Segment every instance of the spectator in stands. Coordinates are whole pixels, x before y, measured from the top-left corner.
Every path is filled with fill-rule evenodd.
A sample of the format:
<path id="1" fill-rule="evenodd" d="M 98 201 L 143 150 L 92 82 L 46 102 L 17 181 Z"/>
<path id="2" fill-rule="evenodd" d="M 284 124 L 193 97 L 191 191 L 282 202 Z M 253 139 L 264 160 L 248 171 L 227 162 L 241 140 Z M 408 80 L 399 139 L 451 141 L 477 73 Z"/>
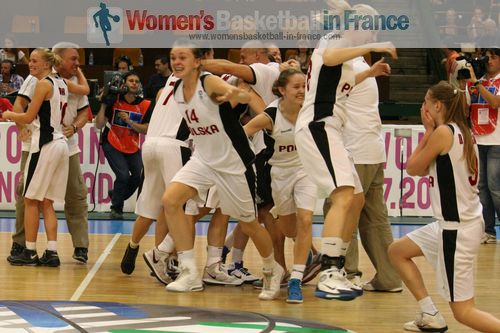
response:
<path id="1" fill-rule="evenodd" d="M 14 47 L 15 45 L 15 40 L 13 35 L 9 34 L 8 33 L 5 37 L 4 42 L 4 48 L 0 50 L 0 58 L 1 60 L 5 60 L 5 59 L 13 61 L 15 64 L 20 63 L 24 64 L 28 64 L 29 61 L 24 52 Z"/>
<path id="2" fill-rule="evenodd" d="M 118 72 L 126 73 L 134 70 L 131 59 L 127 56 L 121 56 L 118 60 L 115 65 L 115 70 L 120 71 Z"/>
<path id="3" fill-rule="evenodd" d="M 159 90 L 164 87 L 171 72 L 169 68 L 169 56 L 157 56 L 154 63 L 157 73 L 153 74 L 146 85 L 144 93 L 145 98 L 152 99 L 156 98 L 156 96 Z"/>
<path id="4" fill-rule="evenodd" d="M 460 27 L 459 20 L 456 10 L 451 8 L 446 11 L 446 20 L 445 25 L 440 27 L 440 34 L 445 45 L 448 46 L 452 46 L 453 43 L 458 43 L 461 38 L 460 31 Z"/>
<path id="5" fill-rule="evenodd" d="M 19 90 L 24 81 L 23 77 L 15 73 L 15 67 L 16 69 L 15 63 L 11 60 L 1 60 L 0 71 L 0 92 L 3 96 L 14 92 Z"/>
<path id="6" fill-rule="evenodd" d="M 296 54 L 291 57 L 290 59 L 294 59 L 298 61 L 300 64 L 300 69 L 301 69 L 303 73 L 307 73 L 308 68 L 310 59 L 312 52 L 312 50 L 306 47 L 299 47 Z"/>
<path id="7" fill-rule="evenodd" d="M 2 113 L 5 111 L 12 111 L 13 107 L 10 101 L 6 98 L 0 98 L 0 122 L 5 121 L 2 117 Z"/>
<path id="8" fill-rule="evenodd" d="M 500 40 L 499 33 L 496 22 L 493 19 L 489 18 L 483 22 L 484 33 L 476 42 L 478 47 L 483 47 L 500 46 L 499 44 Z"/>
<path id="9" fill-rule="evenodd" d="M 473 15 L 469 24 L 467 27 L 467 32 L 469 39 L 471 42 L 475 42 L 483 36 L 484 32 L 484 15 L 483 10 L 479 7 L 475 7 L 473 13 Z"/>

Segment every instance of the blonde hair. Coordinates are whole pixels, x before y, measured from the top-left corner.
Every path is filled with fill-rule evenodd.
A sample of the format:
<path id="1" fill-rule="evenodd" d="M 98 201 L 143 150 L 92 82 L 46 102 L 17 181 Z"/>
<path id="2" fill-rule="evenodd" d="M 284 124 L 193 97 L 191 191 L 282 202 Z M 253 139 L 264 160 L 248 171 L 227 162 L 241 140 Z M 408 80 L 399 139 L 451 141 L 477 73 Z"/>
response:
<path id="1" fill-rule="evenodd" d="M 51 67 L 55 67 L 59 66 L 62 62 L 62 59 L 60 55 L 53 52 L 47 48 L 37 48 L 32 52 L 35 52 L 39 53 L 44 61 L 48 62 Z"/>
<path id="2" fill-rule="evenodd" d="M 475 174 L 477 171 L 478 162 L 476 152 L 474 148 L 474 142 L 471 131 L 468 125 L 467 116 L 467 107 L 465 93 L 459 89 L 456 88 L 446 81 L 442 81 L 437 84 L 429 88 L 430 98 L 434 101 L 439 101 L 444 104 L 446 111 L 444 121 L 445 123 L 449 123 L 453 122 L 457 124 L 462 134 L 464 139 L 463 156 L 467 163 L 468 169 L 471 174 Z"/>

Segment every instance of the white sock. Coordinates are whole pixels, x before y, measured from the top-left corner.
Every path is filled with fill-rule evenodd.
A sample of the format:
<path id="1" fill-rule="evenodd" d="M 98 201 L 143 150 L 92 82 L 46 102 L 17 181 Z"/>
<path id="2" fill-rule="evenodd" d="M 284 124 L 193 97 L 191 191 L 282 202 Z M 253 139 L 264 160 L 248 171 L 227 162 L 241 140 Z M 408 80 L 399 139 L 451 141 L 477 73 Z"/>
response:
<path id="1" fill-rule="evenodd" d="M 47 249 L 51 251 L 55 251 L 56 253 L 57 249 L 57 241 L 48 241 L 47 248 Z"/>
<path id="2" fill-rule="evenodd" d="M 241 263 L 243 260 L 243 256 L 244 250 L 239 249 L 235 248 L 233 248 L 232 251 L 232 259 L 234 263 Z"/>
<path id="3" fill-rule="evenodd" d="M 300 265 L 294 264 L 292 270 L 291 277 L 289 278 L 293 279 L 297 279 L 302 280 L 306 265 Z"/>
<path id="4" fill-rule="evenodd" d="M 172 253 L 175 249 L 175 244 L 173 238 L 169 235 L 171 234 L 167 234 L 163 241 L 158 245 L 157 249 L 163 252 L 170 253 Z"/>
<path id="5" fill-rule="evenodd" d="M 131 240 L 130 239 L 129 244 L 132 249 L 135 249 L 139 247 L 139 244 L 134 242 Z"/>
<path id="6" fill-rule="evenodd" d="M 343 244 L 343 240 L 341 238 L 337 237 L 323 237 L 321 241 L 322 247 L 322 253 L 330 257 L 339 257 L 341 254 L 341 248 Z"/>
<path id="7" fill-rule="evenodd" d="M 182 263 L 184 266 L 192 268 L 196 268 L 196 263 L 194 255 L 194 249 L 190 249 L 190 250 L 183 251 L 179 251 L 177 252 L 178 258 L 179 263 Z"/>
<path id="8" fill-rule="evenodd" d="M 221 247 L 217 247 L 208 245 L 207 248 L 207 261 L 206 265 L 207 267 L 212 265 L 221 261 L 222 252 L 223 248 Z"/>
<path id="9" fill-rule="evenodd" d="M 431 315 L 433 315 L 437 313 L 438 311 L 430 296 L 428 296 L 418 301 L 420 307 L 422 311 Z"/>
<path id="10" fill-rule="evenodd" d="M 26 241 L 25 244 L 26 244 L 26 248 L 29 250 L 36 250 L 36 242 L 30 242 Z"/>
<path id="11" fill-rule="evenodd" d="M 348 242 L 343 241 L 343 243 L 341 247 L 341 256 L 346 256 L 347 251 L 351 242 L 350 241 Z"/>
<path id="12" fill-rule="evenodd" d="M 262 258 L 263 262 L 263 270 L 270 271 L 273 269 L 275 260 L 274 259 L 274 255 L 272 252 L 271 255 L 265 258 L 264 257 Z"/>

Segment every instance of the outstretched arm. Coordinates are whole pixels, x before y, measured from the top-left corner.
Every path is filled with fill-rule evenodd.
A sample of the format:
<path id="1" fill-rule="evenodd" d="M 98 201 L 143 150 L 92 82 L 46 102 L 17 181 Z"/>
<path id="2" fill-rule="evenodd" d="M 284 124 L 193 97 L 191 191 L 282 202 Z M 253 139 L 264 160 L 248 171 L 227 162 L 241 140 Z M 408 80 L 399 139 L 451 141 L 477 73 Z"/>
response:
<path id="1" fill-rule="evenodd" d="M 385 76 L 389 76 L 391 72 L 391 69 L 389 64 L 385 63 L 385 60 L 382 56 L 382 59 L 381 59 L 374 64 L 368 69 L 362 72 L 357 74 L 355 79 L 355 83 L 358 84 L 365 80 L 366 78 L 371 77 Z"/>
<path id="2" fill-rule="evenodd" d="M 393 59 L 397 59 L 397 54 L 396 49 L 391 42 L 386 42 L 382 43 L 376 43 L 366 44 L 362 46 L 358 47 L 342 48 L 327 48 L 323 55 L 323 60 L 325 65 L 330 66 L 335 66 L 343 63 L 347 61 L 371 52 L 385 53 L 389 53 Z"/>
<path id="3" fill-rule="evenodd" d="M 206 60 L 202 60 L 203 69 L 216 75 L 229 74 L 233 75 L 246 81 L 247 82 L 254 82 L 255 80 L 254 74 L 250 66 L 241 64 L 237 64 L 225 59 L 208 59 Z"/>
<path id="4" fill-rule="evenodd" d="M 250 95 L 245 91 L 241 89 L 228 84 L 220 78 L 214 75 L 209 75 L 205 80 L 205 87 L 208 95 L 211 96 L 215 95 L 218 102 L 224 102 L 229 101 L 233 107 L 239 103 L 243 104 L 247 104 L 250 100 Z"/>
<path id="5" fill-rule="evenodd" d="M 263 129 L 272 130 L 273 126 L 272 122 L 270 118 L 270 117 L 266 115 L 268 114 L 262 113 L 252 119 L 243 127 L 247 136 L 251 136 Z"/>

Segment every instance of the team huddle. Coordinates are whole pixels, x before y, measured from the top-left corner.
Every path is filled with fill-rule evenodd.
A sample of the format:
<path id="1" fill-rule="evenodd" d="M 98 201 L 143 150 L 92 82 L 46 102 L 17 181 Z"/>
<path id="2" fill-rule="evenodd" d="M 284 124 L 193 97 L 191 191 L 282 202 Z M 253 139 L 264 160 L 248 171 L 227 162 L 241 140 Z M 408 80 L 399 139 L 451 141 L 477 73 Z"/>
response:
<path id="1" fill-rule="evenodd" d="M 370 52 L 385 53 L 398 58 L 393 43 L 374 43 L 375 35 L 368 31 L 346 31 L 341 39 L 323 37 L 312 54 L 306 76 L 295 62 L 280 63 L 267 59 L 268 51 L 259 43 L 247 44 L 241 51 L 241 64 L 212 58 L 210 50 L 200 48 L 188 41 L 176 41 L 170 52 L 171 75 L 158 95 L 147 126 L 131 125 L 132 129 L 147 136 L 141 148 L 145 179 L 134 210 L 137 216 L 132 236 L 121 264 L 123 273 L 130 274 L 134 271 L 140 241 L 156 220 L 155 247 L 144 253 L 143 258 L 154 276 L 172 292 L 202 291 L 205 284 L 236 285 L 252 283 L 261 289 L 258 297 L 262 300 L 278 299 L 282 282 L 287 284 L 287 303 L 303 303 L 302 284 L 319 275 L 314 296 L 325 299 L 352 300 L 361 296 L 364 290 L 401 291 L 401 279 L 419 302 L 421 309 L 415 320 L 404 325 L 405 330 L 439 332 L 447 331 L 446 323 L 427 293 L 421 275 L 411 258 L 424 255 L 435 267 L 439 288 L 459 321 L 480 331 L 500 332 L 500 320 L 474 308 L 473 263 L 484 228 L 477 188 L 478 166 L 477 146 L 467 125 L 465 93 L 443 81 L 429 89 L 421 109 L 425 135 L 408 161 L 407 170 L 410 175 L 430 175 L 432 205 L 437 221 L 393 243 L 385 243 L 381 254 L 395 276 L 390 285 L 374 279 L 364 288 L 349 278 L 345 270 L 347 250 L 365 205 L 367 174 L 383 179 L 382 165 L 385 161 L 383 146 L 363 141 L 371 138 L 362 131 L 374 131 L 377 142 L 381 132 L 375 77 L 389 75 L 391 68 L 382 59 L 369 66 L 362 57 Z M 5 112 L 4 117 L 24 128 L 29 124 L 31 145 L 24 172 L 26 248 L 18 254 L 9 257 L 10 264 L 59 266 L 57 255 L 57 222 L 52 202 L 65 200 L 71 142 L 66 143 L 67 110 L 79 110 L 86 101 L 77 96 L 88 95 L 89 87 L 81 71 L 77 70 L 74 80 L 65 80 L 51 70 L 58 62 L 54 52 L 37 48 L 30 56 L 31 83 L 19 92 L 30 100 L 26 112 Z M 207 262 L 202 274 L 197 268 L 194 251 L 194 223 L 213 210 L 207 240 Z M 319 251 L 312 246 L 312 227 L 313 213 L 317 199 L 328 199 L 331 205 L 326 213 Z M 250 237 L 262 258 L 262 280 L 254 276 L 243 266 L 243 252 Z M 37 257 L 38 207 L 42 207 L 49 245 L 43 256 Z M 96 127 L 114 130 L 111 121 L 121 109 L 103 107 L 96 118 Z M 284 264 L 283 241 L 285 237 L 294 239 L 293 266 L 289 275 Z M 357 5 L 351 8 L 359 14 L 376 14 L 369 5 Z M 230 216 L 239 222 L 231 235 L 225 235 Z M 366 154 L 354 154 L 366 143 L 372 150 Z M 228 249 L 232 254 L 232 264 L 224 265 Z M 357 164 L 375 166 L 364 171 Z M 364 114 L 365 108 L 376 112 Z"/>

